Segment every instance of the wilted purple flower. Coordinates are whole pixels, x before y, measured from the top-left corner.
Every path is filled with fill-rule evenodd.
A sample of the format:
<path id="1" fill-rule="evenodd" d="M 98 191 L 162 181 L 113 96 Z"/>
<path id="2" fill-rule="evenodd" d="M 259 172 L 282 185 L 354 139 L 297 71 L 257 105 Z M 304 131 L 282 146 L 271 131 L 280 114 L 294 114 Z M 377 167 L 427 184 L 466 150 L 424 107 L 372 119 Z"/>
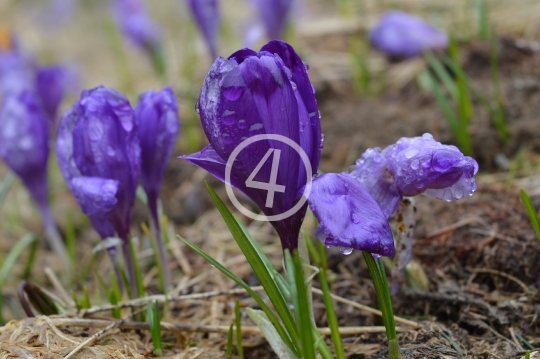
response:
<path id="1" fill-rule="evenodd" d="M 92 208 L 92 211 L 85 211 L 90 217 L 100 215 L 110 211 L 109 220 L 120 238 L 127 241 L 131 219 L 131 214 L 140 168 L 139 162 L 140 152 L 136 123 L 134 119 L 134 112 L 128 100 L 119 92 L 102 86 L 82 92 L 81 97 L 61 119 L 57 140 L 57 154 L 60 168 L 69 187 L 78 200 L 85 199 L 94 203 L 79 202 L 82 208 Z M 112 182 L 104 182 L 99 185 L 106 185 L 109 190 L 98 192 L 81 185 L 85 181 L 91 181 L 90 186 L 96 186 L 98 182 L 93 177 L 117 182 L 116 203 L 111 211 L 111 202 L 108 198 L 113 189 Z M 100 195 L 92 199 L 87 193 L 96 193 Z M 79 185 L 75 186 L 73 181 L 79 177 Z M 104 212 L 98 211 L 101 204 Z"/>
<path id="2" fill-rule="evenodd" d="M 313 181 L 312 191 L 308 199 L 310 208 L 319 220 L 319 225 L 316 236 L 327 246 L 340 246 L 343 254 L 350 254 L 354 248 L 375 254 L 392 257 L 394 256 L 394 244 L 391 231 L 386 217 L 373 197 L 353 178 L 345 173 L 341 174 L 326 173 Z"/>
<path id="3" fill-rule="evenodd" d="M 420 18 L 405 12 L 392 10 L 384 13 L 376 27 L 371 31 L 370 38 L 372 45 L 392 57 L 403 58 L 408 58 L 416 56 L 427 50 L 437 51 L 445 49 L 448 45 L 448 35 L 444 32 L 432 26 Z"/>
<path id="4" fill-rule="evenodd" d="M 293 0 L 253 0 L 255 5 L 258 9 L 259 15 L 265 27 L 267 35 L 270 39 L 282 39 L 288 22 L 289 14 L 292 8 Z"/>
<path id="5" fill-rule="evenodd" d="M 170 274 L 168 268 L 168 262 L 164 245 L 161 234 L 157 203 L 167 163 L 172 153 L 179 131 L 178 107 L 172 88 L 168 87 L 159 92 L 149 91 L 141 95 L 138 106 L 135 110 L 135 117 L 139 127 L 139 136 L 141 151 L 141 181 L 147 195 L 149 207 L 156 230 L 156 239 L 165 275 L 165 288 L 170 284 Z"/>
<path id="6" fill-rule="evenodd" d="M 74 74 L 67 68 L 63 66 L 45 66 L 38 69 L 36 74 L 35 87 L 36 91 L 40 97 L 42 106 L 48 117 L 51 124 L 55 123 L 57 116 L 59 107 L 66 92 L 71 88 L 73 88 L 76 81 Z"/>
<path id="7" fill-rule="evenodd" d="M 68 263 L 67 254 L 63 243 L 56 229 L 48 204 L 47 165 L 49 152 L 48 139 L 48 126 L 46 116 L 33 92 L 25 91 L 18 93 L 6 93 L 0 112 L 0 154 L 10 169 L 18 175 L 26 186 L 40 209 L 48 238 L 52 247 L 66 264 Z"/>
<path id="8" fill-rule="evenodd" d="M 463 155 L 456 146 L 444 145 L 434 140 L 432 135 L 427 133 L 420 137 L 408 138 L 402 138 L 395 144 L 389 146 L 383 150 L 378 148 L 368 149 L 357 162 L 350 175 L 357 179 L 363 187 L 367 189 L 377 201 L 387 216 L 389 216 L 396 211 L 400 200 L 405 196 L 413 196 L 423 193 L 429 196 L 450 201 L 460 199 L 473 193 L 477 187 L 474 177 L 478 170 L 478 164 L 473 158 Z"/>
<path id="9" fill-rule="evenodd" d="M 267 139 L 250 144 L 240 152 L 232 165 L 230 184 L 243 192 L 255 202 L 266 216 L 282 214 L 295 206 L 302 196 L 308 174 L 311 178 L 316 174 L 320 158 L 322 139 L 318 109 L 313 89 L 307 74 L 306 66 L 291 46 L 281 41 L 271 41 L 257 53 L 249 49 L 237 51 L 227 59 L 220 58 L 215 61 L 204 82 L 197 106 L 205 132 L 211 144 L 201 151 L 183 158 L 205 169 L 218 178 L 225 182 L 225 171 L 229 157 L 235 148 L 246 139 L 258 135 L 281 135 L 300 145 L 310 162 L 312 173 L 306 173 L 306 168 L 295 150 L 284 143 Z M 329 236 L 337 236 L 347 231 L 342 226 L 350 227 L 347 239 L 363 243 L 365 234 L 380 234 L 386 231 L 359 230 L 363 217 L 353 224 L 341 222 L 335 225 L 325 222 L 334 220 L 318 203 L 341 201 L 345 192 L 353 193 L 344 205 L 354 209 L 357 201 L 369 196 L 357 182 L 342 180 L 341 175 L 329 174 L 313 180 L 312 194 L 308 197 L 310 205 L 320 208 L 314 212 L 321 223 L 325 223 Z M 279 234 L 283 248 L 291 250 L 296 248 L 300 227 L 307 209 L 305 204 L 299 211 L 287 218 L 271 222 Z M 248 184 L 250 178 L 255 182 L 267 184 L 271 181 L 282 187 L 283 192 L 275 191 L 272 205 L 268 204 L 269 190 Z M 283 161 L 276 172 L 272 161 L 265 161 L 273 151 L 274 159 L 278 150 Z M 388 222 L 375 219 L 372 226 L 386 227 L 389 234 Z M 372 211 L 381 211 L 376 204 Z M 352 235 L 353 227 L 358 231 Z M 356 196 L 361 191 L 363 196 Z M 385 218 L 381 212 L 379 217 Z"/>
<path id="10" fill-rule="evenodd" d="M 155 52 L 161 45 L 161 29 L 156 23 L 151 20 L 146 11 L 143 0 L 114 0 L 114 14 L 119 27 L 126 38 L 138 47 L 148 52 Z"/>
<path id="11" fill-rule="evenodd" d="M 213 59 L 217 58 L 217 38 L 220 21 L 220 17 L 218 0 L 187 0 L 188 5 L 199 28 L 202 33 L 210 51 L 212 58 Z"/>

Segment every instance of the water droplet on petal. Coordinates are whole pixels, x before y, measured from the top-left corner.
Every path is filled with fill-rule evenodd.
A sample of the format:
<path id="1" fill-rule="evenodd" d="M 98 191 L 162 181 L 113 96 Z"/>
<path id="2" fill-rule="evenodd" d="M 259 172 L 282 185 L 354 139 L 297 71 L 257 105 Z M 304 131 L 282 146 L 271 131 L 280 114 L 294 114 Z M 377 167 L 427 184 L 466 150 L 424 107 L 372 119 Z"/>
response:
<path id="1" fill-rule="evenodd" d="M 419 153 L 419 150 L 417 148 L 411 147 L 404 152 L 404 154 L 405 158 L 409 159 L 413 157 Z"/>
<path id="2" fill-rule="evenodd" d="M 115 155 L 115 150 L 110 146 L 108 146 L 106 152 L 107 150 L 107 154 L 112 157 Z"/>
<path id="3" fill-rule="evenodd" d="M 324 146 L 325 135 L 323 134 L 321 134 L 320 149 L 321 150 L 323 150 Z"/>
<path id="4" fill-rule="evenodd" d="M 223 133 L 222 135 L 222 139 L 224 144 L 227 145 L 231 144 L 233 141 L 231 137 L 228 133 Z"/>
<path id="5" fill-rule="evenodd" d="M 360 218 L 356 213 L 352 213 L 351 215 L 351 219 L 354 224 L 358 224 L 360 222 Z"/>
<path id="6" fill-rule="evenodd" d="M 419 161 L 418 159 L 414 159 L 411 163 L 411 168 L 415 170 L 419 168 Z"/>
<path id="7" fill-rule="evenodd" d="M 243 119 L 242 119 L 237 122 L 237 125 L 240 130 L 241 129 L 245 129 L 247 128 L 247 124 L 245 120 Z"/>
<path id="8" fill-rule="evenodd" d="M 251 125 L 249 129 L 249 131 L 254 131 L 262 129 L 264 127 L 262 123 L 258 123 Z"/>
<path id="9" fill-rule="evenodd" d="M 223 88 L 223 94 L 226 99 L 230 101 L 237 101 L 242 95 L 244 91 L 244 87 L 242 86 L 229 86 L 231 87 L 227 87 Z"/>
<path id="10" fill-rule="evenodd" d="M 234 123 L 236 119 L 235 115 L 235 111 L 227 110 L 225 110 L 222 115 L 221 118 L 224 124 L 229 126 L 233 124 L 235 124 Z"/>
<path id="11" fill-rule="evenodd" d="M 341 246 L 340 251 L 343 255 L 349 255 L 353 252 L 353 248 L 342 247 Z"/>
<path id="12" fill-rule="evenodd" d="M 104 132 L 103 125 L 99 119 L 95 117 L 89 120 L 88 129 L 88 135 L 90 139 L 96 141 L 101 139 L 102 137 Z"/>

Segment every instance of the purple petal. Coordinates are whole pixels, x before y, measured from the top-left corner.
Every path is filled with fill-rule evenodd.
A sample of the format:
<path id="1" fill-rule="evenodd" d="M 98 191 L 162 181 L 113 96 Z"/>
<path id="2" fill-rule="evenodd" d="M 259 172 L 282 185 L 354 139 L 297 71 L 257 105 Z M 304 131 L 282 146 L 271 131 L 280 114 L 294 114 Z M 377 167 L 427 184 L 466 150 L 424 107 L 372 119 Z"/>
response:
<path id="1" fill-rule="evenodd" d="M 350 176 L 354 177 L 371 195 L 377 202 L 387 217 L 388 217 L 397 210 L 398 204 L 402 197 L 395 183 L 394 175 L 389 172 L 389 166 L 388 161 L 379 148 L 367 149 L 361 158 L 357 160 L 353 170 L 350 172 Z"/>
<path id="2" fill-rule="evenodd" d="M 135 110 L 135 117 L 139 127 L 139 136 L 141 151 L 141 182 L 146 192 L 155 195 L 159 193 L 166 167 L 171 155 L 178 136 L 179 128 L 178 106 L 173 92 L 171 88 L 167 87 L 160 92 L 149 91 L 140 96 L 138 107 Z"/>
<path id="3" fill-rule="evenodd" d="M 217 58 L 217 38 L 220 21 L 220 15 L 219 11 L 218 0 L 187 0 L 189 6 L 198 26 L 201 31 L 208 46 L 213 59 Z"/>
<path id="4" fill-rule="evenodd" d="M 419 55 L 426 50 L 438 50 L 445 49 L 448 45 L 448 37 L 446 33 L 432 26 L 419 17 L 400 11 L 387 11 L 381 18 L 380 23 L 371 31 L 370 38 L 371 42 L 375 47 L 391 56 L 398 57 L 407 58 Z"/>
<path id="5" fill-rule="evenodd" d="M 114 12 L 116 20 L 123 34 L 135 45 L 145 50 L 152 50 L 159 46 L 161 42 L 161 30 L 158 25 L 151 20 L 146 11 L 143 0 L 115 0 L 114 5 Z"/>
<path id="6" fill-rule="evenodd" d="M 337 246 L 362 250 L 375 254 L 394 257 L 394 242 L 387 218 L 382 211 L 377 203 L 361 185 L 353 178 L 346 174 L 327 173 L 313 180 L 311 193 L 308 199 L 309 206 L 319 221 L 320 225 L 327 237 L 325 241 L 325 245 Z"/>
<path id="7" fill-rule="evenodd" d="M 48 140 L 48 126 L 46 117 L 34 93 L 26 91 L 18 94 L 11 93 L 5 96 L 0 111 L 0 154 L 10 169 L 21 178 L 38 204 L 42 205 L 47 203 L 47 164 L 49 151 Z"/>
<path id="8" fill-rule="evenodd" d="M 57 117 L 58 109 L 65 94 L 70 88 L 74 88 L 77 81 L 74 73 L 67 68 L 62 66 L 48 66 L 39 69 L 36 76 L 36 90 L 40 97 L 42 105 L 49 118 L 50 123 L 54 123 Z"/>
<path id="9" fill-rule="evenodd" d="M 288 20 L 293 1 L 291 0 L 274 0 L 270 1 L 266 0 L 254 0 L 254 3 L 258 10 L 261 19 L 266 29 L 267 35 L 271 40 L 276 39 L 282 39 Z"/>
<path id="10" fill-rule="evenodd" d="M 100 216 L 104 218 L 109 216 L 117 202 L 116 196 L 119 186 L 119 181 L 96 177 L 88 177 L 82 176 L 73 179 L 71 182 L 71 188 L 73 188 L 73 193 L 84 213 L 89 216 Z"/>

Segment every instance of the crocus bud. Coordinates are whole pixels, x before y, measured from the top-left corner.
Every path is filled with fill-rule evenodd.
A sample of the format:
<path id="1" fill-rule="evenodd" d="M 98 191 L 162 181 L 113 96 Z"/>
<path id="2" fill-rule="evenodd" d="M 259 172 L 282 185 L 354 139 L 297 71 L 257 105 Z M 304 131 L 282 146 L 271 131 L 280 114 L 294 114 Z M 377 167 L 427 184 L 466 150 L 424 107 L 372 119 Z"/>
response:
<path id="1" fill-rule="evenodd" d="M 432 26 L 419 17 L 400 11 L 393 10 L 383 14 L 380 21 L 375 28 L 371 31 L 370 38 L 372 45 L 383 52 L 392 57 L 401 58 L 408 58 L 416 56 L 427 50 L 433 51 L 446 49 L 448 45 L 448 37 L 446 33 Z"/>
<path id="2" fill-rule="evenodd" d="M 32 59 L 27 54 L 17 51 L 12 51 L 10 52 L 0 53 L 0 95 L 9 93 L 18 94 L 26 91 L 30 92 L 35 90 L 35 66 Z"/>
<path id="3" fill-rule="evenodd" d="M 218 0 L 187 0 L 187 3 L 196 22 L 208 46 L 212 59 L 217 58 L 217 38 L 220 21 L 220 17 Z"/>
<path id="4" fill-rule="evenodd" d="M 9 93 L 5 95 L 0 112 L 0 154 L 10 169 L 18 175 L 28 189 L 39 208 L 42 215 L 47 237 L 55 251 L 67 265 L 68 261 L 66 250 L 57 231 L 48 205 L 47 166 L 49 152 L 48 139 L 48 125 L 46 117 L 35 94 L 28 91 L 17 93 Z"/>
<path id="5" fill-rule="evenodd" d="M 47 164 L 49 151 L 47 119 L 34 93 L 26 91 L 21 93 L 6 94 L 0 113 L 0 154 L 10 169 L 20 177 L 40 207 L 47 205 Z"/>
<path id="6" fill-rule="evenodd" d="M 134 201 L 139 172 L 140 151 L 134 112 L 126 98 L 119 92 L 101 86 L 94 89 L 83 91 L 81 97 L 61 119 L 57 140 L 57 154 L 60 167 L 68 186 L 75 195 L 86 214 L 92 217 L 98 216 L 107 217 L 120 238 L 127 241 L 131 219 L 131 212 Z M 90 195 L 96 195 L 91 212 L 86 205 L 81 199 L 91 201 Z M 116 202 L 111 210 L 111 202 L 109 198 L 115 186 Z M 101 183 L 95 179 L 84 182 L 84 178 L 102 178 Z M 93 189 L 105 186 L 108 191 L 98 191 Z M 75 186 L 74 180 L 81 177 L 80 182 Z M 97 232 L 103 232 L 97 228 Z"/>
<path id="7" fill-rule="evenodd" d="M 139 136 L 141 152 L 141 178 L 142 186 L 150 197 L 156 198 L 161 188 L 166 166 L 169 160 L 178 136 L 179 128 L 178 106 L 173 91 L 168 87 L 159 92 L 153 91 L 149 91 L 140 96 L 138 104 L 135 110 L 135 117 L 139 127 Z"/>
<path id="8" fill-rule="evenodd" d="M 48 116 L 50 124 L 54 124 L 56 120 L 60 104 L 67 90 L 73 87 L 76 81 L 74 74 L 67 68 L 62 66 L 44 66 L 37 70 L 35 84 L 35 88 L 40 98 L 44 110 Z"/>
<path id="9" fill-rule="evenodd" d="M 299 202 L 310 179 L 317 173 L 322 145 L 322 138 L 318 108 L 314 95 L 314 89 L 308 78 L 307 67 L 291 46 L 281 41 L 271 41 L 257 53 L 249 49 L 237 51 L 227 59 L 221 58 L 216 60 L 205 79 L 197 106 L 205 132 L 210 144 L 201 151 L 183 158 L 203 168 L 221 180 L 226 181 L 226 167 L 232 153 L 244 141 L 257 136 L 263 140 L 249 143 L 237 156 L 231 164 L 230 185 L 242 191 L 255 202 L 266 216 L 279 216 L 294 208 Z M 328 214 L 328 203 L 343 201 L 344 193 L 355 193 L 343 202 L 343 208 L 355 209 L 365 205 L 361 201 L 370 195 L 353 180 L 343 180 L 341 175 L 330 174 L 313 179 L 313 188 L 308 200 L 316 215 L 320 222 L 335 221 L 335 217 Z M 372 211 L 374 216 L 359 219 L 348 217 L 352 224 L 343 222 L 327 224 L 328 236 L 347 233 L 347 244 L 353 248 L 353 239 L 362 244 L 366 234 L 381 235 L 384 242 L 392 241 L 388 223 L 377 205 L 372 198 L 366 205 L 374 205 L 367 211 L 358 211 L 359 215 Z M 296 249 L 300 227 L 308 206 L 302 204 L 299 209 L 290 216 L 276 217 L 271 222 L 279 235 L 284 249 Z M 284 142 L 271 139 L 269 135 L 280 135 L 299 146 L 305 155 L 306 163 L 291 145 Z M 373 229 L 366 232 L 365 227 Z M 347 185 L 355 188 L 346 189 Z M 338 188 L 326 190 L 327 187 Z M 364 221 L 372 221 L 367 225 Z M 270 182 L 273 187 L 269 190 Z"/>
<path id="10" fill-rule="evenodd" d="M 350 173 L 377 201 L 388 217 L 397 210 L 399 201 L 405 196 L 411 197 L 422 193 L 429 196 L 450 201 L 457 200 L 471 195 L 477 188 L 474 176 L 478 170 L 478 164 L 473 158 L 463 155 L 456 146 L 444 145 L 434 140 L 432 135 L 426 133 L 422 137 L 402 138 L 395 144 L 389 146 L 383 150 L 377 148 L 369 149 L 356 161 L 356 165 Z"/>
<path id="11" fill-rule="evenodd" d="M 292 8 L 293 0 L 253 0 L 266 30 L 267 35 L 269 39 L 282 39 L 288 22 L 289 14 Z"/>

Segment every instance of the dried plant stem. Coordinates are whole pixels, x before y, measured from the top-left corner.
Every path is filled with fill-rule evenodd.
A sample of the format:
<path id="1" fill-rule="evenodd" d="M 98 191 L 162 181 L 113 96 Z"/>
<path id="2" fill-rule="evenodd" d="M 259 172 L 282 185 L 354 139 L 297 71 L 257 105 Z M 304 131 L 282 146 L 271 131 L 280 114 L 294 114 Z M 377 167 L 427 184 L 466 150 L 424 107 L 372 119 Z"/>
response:
<path id="1" fill-rule="evenodd" d="M 145 322 L 128 322 L 124 320 L 113 321 L 100 319 L 64 318 L 51 318 L 52 323 L 58 327 L 84 327 L 101 328 L 109 330 L 115 327 L 131 330 L 149 330 L 149 325 Z M 162 331 L 182 332 L 222 333 L 229 333 L 229 326 L 223 325 L 202 325 L 170 323 L 161 321 L 161 327 Z M 339 331 L 343 335 L 354 335 L 366 333 L 385 333 L 385 326 L 359 326 L 357 327 L 341 327 Z M 260 327 L 254 326 L 242 326 L 242 333 L 247 335 L 252 334 L 261 335 Z M 321 335 L 331 335 L 331 328 L 316 328 Z M 408 329 L 401 327 L 397 327 L 397 332 L 404 332 Z"/>

